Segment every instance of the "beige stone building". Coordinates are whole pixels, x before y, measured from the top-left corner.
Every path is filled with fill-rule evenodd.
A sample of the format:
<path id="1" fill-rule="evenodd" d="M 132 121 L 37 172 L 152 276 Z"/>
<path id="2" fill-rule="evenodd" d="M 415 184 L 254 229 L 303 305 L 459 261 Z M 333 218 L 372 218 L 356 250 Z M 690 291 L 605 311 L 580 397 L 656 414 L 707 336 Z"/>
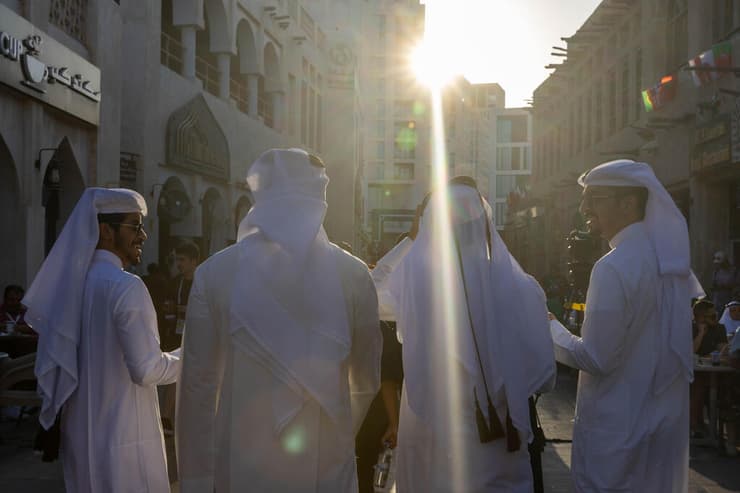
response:
<path id="1" fill-rule="evenodd" d="M 13 240 L 0 243 L 0 282 L 28 285 L 85 186 L 122 186 L 136 189 L 146 197 L 150 212 L 145 224 L 149 235 L 143 262 L 166 262 L 174 245 L 185 238 L 197 242 L 206 256 L 235 241 L 237 224 L 252 205 L 245 179 L 247 168 L 258 155 L 270 147 L 302 147 L 323 157 L 330 177 L 326 226 L 329 237 L 362 246 L 366 188 L 362 173 L 365 128 L 360 67 L 363 59 L 365 18 L 377 10 L 373 4 L 359 0 L 165 0 L 143 1 L 85 0 L 0 0 L 0 211 L 3 226 Z M 395 45 L 395 38 L 389 41 L 389 54 Z"/>
<path id="2" fill-rule="evenodd" d="M 735 169 L 740 158 L 737 152 L 738 139 L 736 99 L 740 95 L 738 79 L 729 74 L 697 86 L 688 61 L 721 43 L 727 43 L 734 55 L 728 72 L 737 72 L 739 53 L 740 3 L 726 0 L 604 0 L 578 31 L 564 40 L 567 57 L 534 92 L 534 154 L 532 203 L 537 205 L 537 214 L 518 226 L 516 254 L 529 270 L 540 277 L 550 273 L 565 273 L 565 237 L 570 230 L 582 226 L 577 210 L 581 190 L 576 184 L 577 177 L 586 170 L 604 161 L 627 158 L 649 162 L 688 219 L 692 246 L 693 267 L 706 287 L 711 275 L 711 254 L 716 249 L 727 250 L 740 263 L 740 218 L 736 212 L 740 203 L 740 173 Z M 666 86 L 662 103 L 652 111 L 646 111 L 641 92 L 658 84 L 673 76 L 672 87 Z"/>

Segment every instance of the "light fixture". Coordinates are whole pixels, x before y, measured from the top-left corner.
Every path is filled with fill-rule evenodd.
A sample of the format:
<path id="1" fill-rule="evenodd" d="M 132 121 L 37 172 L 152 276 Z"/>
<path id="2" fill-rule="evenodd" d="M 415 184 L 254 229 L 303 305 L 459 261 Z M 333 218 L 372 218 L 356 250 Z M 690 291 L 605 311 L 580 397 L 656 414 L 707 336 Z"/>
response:
<path id="1" fill-rule="evenodd" d="M 49 151 L 53 151 L 56 152 L 58 148 L 40 148 L 38 152 L 37 157 L 34 163 L 35 168 L 39 171 L 41 170 L 41 161 L 42 153 Z"/>

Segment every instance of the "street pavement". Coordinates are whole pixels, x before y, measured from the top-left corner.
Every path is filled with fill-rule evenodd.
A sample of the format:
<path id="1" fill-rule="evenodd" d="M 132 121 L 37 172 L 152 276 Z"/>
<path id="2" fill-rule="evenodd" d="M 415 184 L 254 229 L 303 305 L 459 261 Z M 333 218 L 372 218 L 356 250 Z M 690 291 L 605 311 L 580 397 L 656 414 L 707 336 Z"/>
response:
<path id="1" fill-rule="evenodd" d="M 61 466 L 59 462 L 45 464 L 32 452 L 32 443 L 36 428 L 35 419 L 24 419 L 19 426 L 15 421 L 5 418 L 0 421 L 0 490 L 4 493 L 25 493 L 29 492 L 60 493 L 64 492 Z M 576 376 L 566 370 L 560 372 L 557 385 L 554 391 L 541 397 L 538 404 L 539 415 L 548 440 L 543 457 L 545 491 L 556 493 L 573 491 L 570 476 L 570 456 L 576 385 Z M 714 449 L 691 446 L 690 493 L 713 493 L 740 492 L 740 457 L 726 457 Z M 173 459 L 174 451 L 171 437 L 167 437 L 168 457 Z M 170 467 L 171 477 L 174 481 L 176 473 L 175 468 Z M 172 491 L 177 492 L 176 484 Z"/>

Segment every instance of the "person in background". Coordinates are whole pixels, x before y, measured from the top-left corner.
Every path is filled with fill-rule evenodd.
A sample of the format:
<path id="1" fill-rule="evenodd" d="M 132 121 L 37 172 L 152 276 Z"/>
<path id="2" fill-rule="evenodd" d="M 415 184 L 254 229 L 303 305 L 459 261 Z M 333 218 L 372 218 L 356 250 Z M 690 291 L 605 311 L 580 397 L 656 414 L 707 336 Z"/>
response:
<path id="1" fill-rule="evenodd" d="M 724 251 L 716 251 L 713 257 L 714 272 L 712 278 L 712 301 L 719 317 L 726 304 L 731 301 L 733 292 L 738 285 L 738 272 L 736 267 L 730 263 L 729 259 Z"/>
<path id="2" fill-rule="evenodd" d="M 150 295 L 140 278 L 125 271 L 126 267 L 139 264 L 146 235 L 142 223 L 147 211 L 145 199 L 135 191 L 123 189 L 88 188 L 83 193 L 22 301 L 29 308 L 26 317 L 40 335 L 35 369 L 42 406 L 39 417 L 40 424 L 46 431 L 59 424 L 61 437 L 61 453 L 66 491 L 78 493 L 109 492 L 170 492 L 165 451 L 155 386 L 176 381 L 180 371 L 179 352 L 163 353 L 160 349 L 156 315 Z"/>
<path id="3" fill-rule="evenodd" d="M 272 149 L 262 154 L 249 168 L 247 179 L 255 204 L 239 226 L 237 243 L 208 258 L 196 271 L 188 308 L 184 342 L 183 375 L 178 391 L 177 454 L 181 493 L 246 491 L 292 493 L 357 492 L 354 437 L 380 385 L 381 338 L 376 295 L 365 263 L 330 242 L 322 225 L 327 210 L 326 189 L 329 180 L 322 160 L 300 149 Z"/>
<path id="4" fill-rule="evenodd" d="M 199 263 L 200 251 L 197 245 L 191 241 L 184 241 L 175 248 L 175 262 L 179 274 L 171 282 L 168 297 L 168 309 L 174 309 L 174 313 L 165 313 L 164 321 L 167 327 L 166 336 L 163 341 L 163 348 L 168 349 L 175 347 L 180 347 L 185 326 L 188 300 L 192 285 L 195 271 Z M 174 435 L 177 384 L 160 387 L 161 413 L 164 431 L 167 436 Z M 168 314 L 174 320 L 174 328 L 167 320 Z"/>
<path id="5" fill-rule="evenodd" d="M 724 326 L 718 322 L 715 306 L 712 302 L 705 299 L 700 299 L 693 305 L 693 322 L 692 326 L 693 346 L 694 353 L 700 356 L 707 356 L 714 351 L 721 349 L 727 342 L 726 330 Z"/>
<path id="6" fill-rule="evenodd" d="M 161 312 L 163 303 L 167 296 L 168 284 L 168 280 L 158 263 L 149 263 L 147 266 L 147 275 L 143 276 L 142 279 L 149 291 L 158 314 Z"/>
<path id="7" fill-rule="evenodd" d="M 717 314 L 713 303 L 705 299 L 700 299 L 693 304 L 693 322 L 692 326 L 694 355 L 705 357 L 714 351 L 722 350 L 727 343 L 725 327 L 717 323 Z M 694 373 L 694 380 L 690 386 L 690 429 L 692 438 L 703 438 L 704 432 L 703 410 L 710 383 L 710 376 L 705 373 Z"/>
<path id="8" fill-rule="evenodd" d="M 3 304 L 0 307 L 0 330 L 4 330 L 7 333 L 17 332 L 22 334 L 33 335 L 37 334 L 28 324 L 25 319 L 26 309 L 21 302 L 24 295 L 24 289 L 18 285 L 7 285 L 4 290 Z"/>
<path id="9" fill-rule="evenodd" d="M 373 493 L 374 467 L 380 454 L 386 446 L 395 449 L 397 445 L 397 438 L 399 422 L 399 399 L 403 377 L 401 347 L 396 335 L 396 322 L 383 320 L 379 323 L 383 337 L 383 347 L 381 363 L 381 389 L 372 402 L 365 418 L 357 434 L 355 443 L 357 462 L 359 493 Z"/>
<path id="10" fill-rule="evenodd" d="M 175 258 L 178 274 L 172 282 L 169 297 L 174 303 L 176 314 L 175 332 L 171 336 L 174 344 L 180 344 L 185 325 L 188 300 L 193 281 L 194 274 L 200 260 L 200 250 L 198 246 L 191 241 L 184 241 L 175 248 Z"/>
<path id="11" fill-rule="evenodd" d="M 720 319 L 719 323 L 725 327 L 728 340 L 732 340 L 737 330 L 740 326 L 740 301 L 733 300 L 726 305 Z"/>

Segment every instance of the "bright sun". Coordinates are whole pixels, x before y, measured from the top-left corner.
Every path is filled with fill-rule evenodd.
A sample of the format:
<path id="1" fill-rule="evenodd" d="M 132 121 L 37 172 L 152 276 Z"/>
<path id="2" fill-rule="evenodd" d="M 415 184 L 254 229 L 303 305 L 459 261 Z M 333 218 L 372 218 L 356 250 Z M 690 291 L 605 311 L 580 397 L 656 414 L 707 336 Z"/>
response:
<path id="1" fill-rule="evenodd" d="M 444 86 L 448 83 L 456 76 L 460 74 L 460 71 L 448 48 L 444 47 L 442 43 L 435 43 L 434 40 L 427 36 L 422 42 L 415 47 L 411 54 L 411 63 L 413 71 L 417 79 L 423 84 L 433 89 L 438 89 Z"/>
<path id="2" fill-rule="evenodd" d="M 463 72 L 464 65 L 461 56 L 467 50 L 460 50 L 458 44 L 454 40 L 461 35 L 464 39 L 463 23 L 455 22 L 450 22 L 459 13 L 447 3 L 455 3 L 453 2 L 440 1 L 434 2 L 427 0 L 426 5 L 425 31 L 423 40 L 412 50 L 410 63 L 417 78 L 421 83 L 433 89 L 439 89 Z"/>

